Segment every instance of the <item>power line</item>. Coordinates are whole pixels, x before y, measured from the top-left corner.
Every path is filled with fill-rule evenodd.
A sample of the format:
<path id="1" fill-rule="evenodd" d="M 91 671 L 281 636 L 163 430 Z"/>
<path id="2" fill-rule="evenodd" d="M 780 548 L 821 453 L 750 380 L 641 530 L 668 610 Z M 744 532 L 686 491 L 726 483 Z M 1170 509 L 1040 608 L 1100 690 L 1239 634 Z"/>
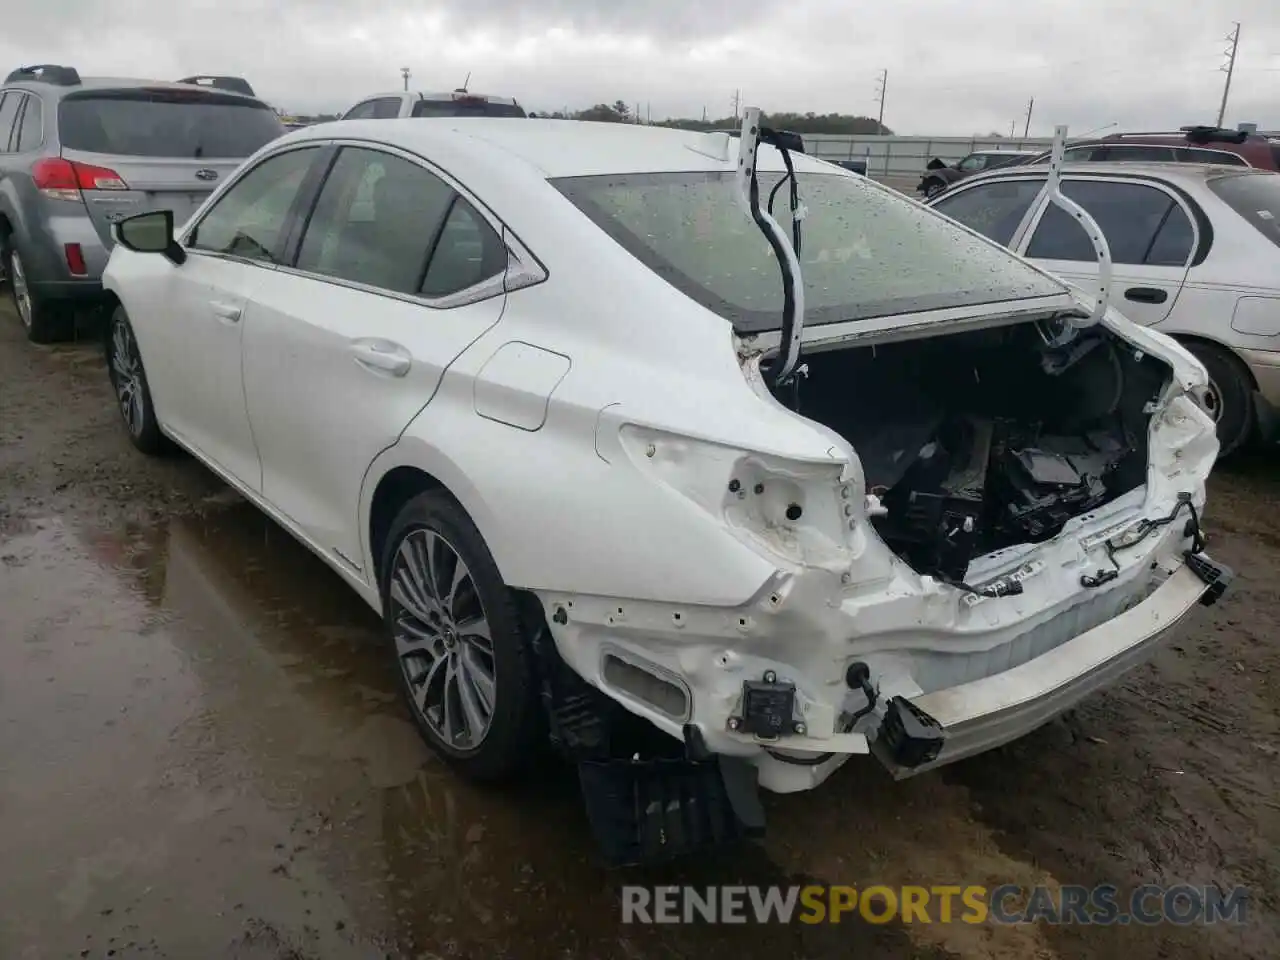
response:
<path id="1" fill-rule="evenodd" d="M 1217 120 L 1217 126 L 1221 128 L 1224 121 L 1235 64 L 1241 29 L 1241 24 L 1236 21 L 1234 31 L 1227 39 L 1231 44 L 1231 48 L 1224 53 L 1228 58 L 1225 64 L 1221 68 L 1226 74 L 1222 98 Z"/>
<path id="2" fill-rule="evenodd" d="M 880 75 L 877 79 L 877 85 L 876 96 L 878 101 L 879 107 L 877 126 L 877 135 L 883 135 L 884 129 L 883 119 L 885 106 L 885 99 L 887 88 L 887 82 L 888 70 L 886 68 L 881 71 Z"/>

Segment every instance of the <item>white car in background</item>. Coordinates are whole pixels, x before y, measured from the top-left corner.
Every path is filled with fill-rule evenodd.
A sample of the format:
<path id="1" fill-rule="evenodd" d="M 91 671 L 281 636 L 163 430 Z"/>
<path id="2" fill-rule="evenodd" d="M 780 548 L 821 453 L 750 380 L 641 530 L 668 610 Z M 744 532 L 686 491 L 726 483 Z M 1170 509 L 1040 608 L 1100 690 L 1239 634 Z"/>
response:
<path id="1" fill-rule="evenodd" d="M 1182 342 L 1207 367 L 1212 383 L 1207 399 L 1216 420 L 1224 456 L 1255 440 L 1272 441 L 1280 427 L 1280 174 L 1243 167 L 1170 162 L 1066 164 L 1062 190 L 1091 213 L 1107 237 L 1115 267 L 1109 296 L 1114 306 L 1137 324 L 1156 328 Z M 931 203 L 933 208 L 998 242 L 1007 244 L 1044 182 L 1046 171 L 1030 165 L 973 177 Z M 1035 226 L 1025 256 L 1093 296 L 1098 275 L 1092 247 L 1076 222 L 1051 206 Z"/>
<path id="2" fill-rule="evenodd" d="M 526 118 L 526 112 L 514 98 L 505 98 L 473 93 L 461 89 L 450 92 L 430 93 L 406 91 L 381 93 L 368 96 L 341 115 L 343 120 L 440 117 L 444 118 L 483 117 Z"/>
<path id="3" fill-rule="evenodd" d="M 526 768 L 546 731 L 579 760 L 591 819 L 601 837 L 645 809 L 635 828 L 666 850 L 756 824 L 754 791 L 814 788 L 852 756 L 870 753 L 901 776 L 987 750 L 1033 729 L 1143 659 L 1187 612 L 1220 596 L 1230 575 L 1203 554 L 1197 517 L 1218 445 L 1203 400 L 1205 369 L 1174 341 L 1109 313 L 1099 319 L 1059 280 L 890 189 L 831 165 L 742 138 L 633 125 L 476 119 L 459 122 L 340 121 L 290 133 L 253 156 L 176 235 L 164 211 L 123 221 L 105 284 L 118 300 L 108 344 L 110 376 L 133 444 L 150 453 L 175 440 L 306 544 L 381 615 L 408 707 L 428 744 L 469 776 L 493 779 Z M 805 217 L 799 263 L 761 208 L 792 160 Z M 633 837 L 610 847 L 619 860 L 642 859 L 656 850 Z"/>

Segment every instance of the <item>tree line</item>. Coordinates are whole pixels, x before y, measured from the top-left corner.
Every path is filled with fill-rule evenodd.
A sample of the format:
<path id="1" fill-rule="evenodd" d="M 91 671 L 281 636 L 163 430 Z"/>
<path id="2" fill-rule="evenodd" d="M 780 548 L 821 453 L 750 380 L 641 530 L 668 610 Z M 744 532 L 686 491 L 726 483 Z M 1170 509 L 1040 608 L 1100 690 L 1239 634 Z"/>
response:
<path id="1" fill-rule="evenodd" d="M 873 118 L 835 113 L 820 114 L 816 113 L 780 112 L 762 115 L 762 123 L 775 129 L 782 129 L 804 134 L 825 134 L 892 135 L 893 131 Z M 625 102 L 618 100 L 612 104 L 600 103 L 583 110 L 575 111 L 535 112 L 541 117 L 590 121 L 627 123 L 642 122 Z M 729 116 L 716 119 L 673 118 L 655 122 L 651 125 L 699 131 L 737 129 L 741 124 L 740 118 Z"/>

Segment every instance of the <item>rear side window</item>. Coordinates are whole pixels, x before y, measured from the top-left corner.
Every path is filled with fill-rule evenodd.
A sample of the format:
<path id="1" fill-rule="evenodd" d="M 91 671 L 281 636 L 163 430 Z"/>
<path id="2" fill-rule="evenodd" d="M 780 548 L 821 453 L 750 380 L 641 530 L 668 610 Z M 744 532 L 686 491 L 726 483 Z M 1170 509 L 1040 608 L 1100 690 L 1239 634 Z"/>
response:
<path id="1" fill-rule="evenodd" d="M 1123 182 L 1066 180 L 1062 186 L 1063 192 L 1085 208 L 1098 223 L 1108 242 L 1113 262 L 1120 264 L 1163 266 L 1183 266 L 1190 256 L 1194 240 L 1194 230 L 1184 210 L 1169 194 L 1150 185 Z M 1080 225 L 1069 215 L 1055 206 L 1049 206 L 1039 224 L 1026 253 L 1029 258 L 1091 262 L 1096 259 L 1092 245 Z"/>
<path id="2" fill-rule="evenodd" d="M 966 189 L 945 198 L 933 205 L 934 209 L 993 240 L 1003 245 L 1008 245 L 1027 210 L 1044 185 L 1044 180 L 1006 180 L 988 183 Z"/>
<path id="3" fill-rule="evenodd" d="M 40 146 L 43 140 L 43 105 L 37 96 L 27 96 L 26 105 L 19 122 L 19 127 L 15 137 L 15 151 L 21 153 L 31 151 Z"/>
<path id="4" fill-rule="evenodd" d="M 522 118 L 526 116 L 525 111 L 517 105 L 478 99 L 473 100 L 460 99 L 456 100 L 420 100 L 413 106 L 412 117 L 458 117 L 473 116 Z"/>
<path id="5" fill-rule="evenodd" d="M 1273 243 L 1280 247 L 1280 175 L 1269 173 L 1224 176 L 1207 181 L 1211 191 Z"/>
<path id="6" fill-rule="evenodd" d="M 1092 159 L 1120 162 L 1166 162 L 1175 160 L 1174 152 L 1171 147 L 1155 145 L 1110 145 L 1094 153 Z"/>
<path id="7" fill-rule="evenodd" d="M 467 200 L 459 196 L 453 204 L 435 247 L 421 290 L 424 296 L 438 298 L 466 289 L 506 270 L 507 259 L 505 246 L 490 226 Z"/>
<path id="8" fill-rule="evenodd" d="M 299 269 L 401 294 L 419 294 L 427 268 L 428 258 L 455 196 L 453 189 L 431 172 L 401 157 L 369 149 L 344 147 L 327 178 L 303 238 L 297 262 Z"/>
<path id="9" fill-rule="evenodd" d="M 1207 163 L 1222 165 L 1248 166 L 1243 157 L 1229 152 L 1197 148 L 1186 148 L 1177 151 L 1177 159 L 1182 162 Z"/>
<path id="10" fill-rule="evenodd" d="M 4 93 L 0 101 L 0 153 L 8 152 L 10 137 L 22 98 L 21 94 L 14 92 Z"/>
<path id="11" fill-rule="evenodd" d="M 139 88 L 95 92 L 68 97 L 60 103 L 58 113 L 59 135 L 64 149 L 122 156 L 179 158 L 244 158 L 284 133 L 284 127 L 274 113 L 259 101 L 214 93 Z"/>

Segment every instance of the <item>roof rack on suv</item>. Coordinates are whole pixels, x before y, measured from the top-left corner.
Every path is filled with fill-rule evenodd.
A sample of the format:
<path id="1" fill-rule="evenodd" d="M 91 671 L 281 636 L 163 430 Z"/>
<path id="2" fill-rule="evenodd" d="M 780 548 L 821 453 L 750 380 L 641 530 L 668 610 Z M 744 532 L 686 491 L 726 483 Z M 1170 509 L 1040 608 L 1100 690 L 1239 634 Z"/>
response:
<path id="1" fill-rule="evenodd" d="M 1249 137 L 1248 131 L 1232 130 L 1206 125 L 1182 126 L 1181 131 L 1185 134 L 1188 141 L 1195 143 L 1221 142 L 1228 143 L 1244 143 Z"/>
<path id="2" fill-rule="evenodd" d="M 207 86 L 251 96 L 256 96 L 252 87 L 247 81 L 240 77 L 199 75 L 179 79 L 179 83 Z"/>
<path id="3" fill-rule="evenodd" d="M 50 64 L 37 64 L 18 68 L 7 75 L 5 82 L 9 83 L 27 80 L 34 80 L 64 86 L 73 86 L 81 84 L 81 79 L 76 69 L 72 67 Z"/>

